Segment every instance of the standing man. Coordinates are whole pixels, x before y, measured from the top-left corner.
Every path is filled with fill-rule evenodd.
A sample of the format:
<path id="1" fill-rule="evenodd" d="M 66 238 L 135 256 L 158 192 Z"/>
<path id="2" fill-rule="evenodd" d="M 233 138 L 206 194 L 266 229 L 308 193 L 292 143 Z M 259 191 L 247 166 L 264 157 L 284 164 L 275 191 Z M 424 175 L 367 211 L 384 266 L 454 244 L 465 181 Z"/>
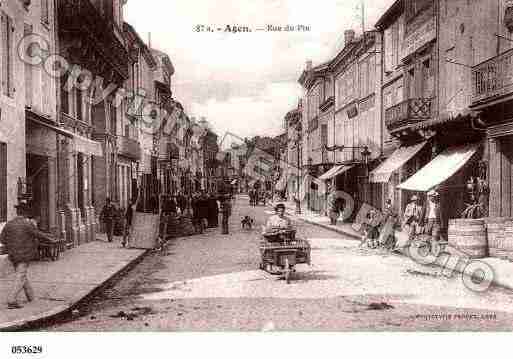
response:
<path id="1" fill-rule="evenodd" d="M 191 204 L 192 210 L 193 224 L 195 228 L 195 232 L 198 234 L 202 234 L 203 232 L 203 225 L 200 212 L 200 197 L 199 193 L 195 193 L 192 197 Z"/>
<path id="2" fill-rule="evenodd" d="M 427 193 L 428 199 L 424 210 L 425 218 L 426 232 L 424 233 L 431 235 L 436 241 L 440 241 L 440 235 L 442 223 L 440 204 L 440 197 L 438 192 L 434 190 Z"/>
<path id="3" fill-rule="evenodd" d="M 181 193 L 183 192 L 179 192 L 177 196 L 177 202 L 178 208 L 179 208 L 182 215 L 185 215 L 185 211 L 187 206 L 187 201 L 186 197 Z"/>
<path id="4" fill-rule="evenodd" d="M 411 240 L 416 234 L 419 229 L 421 221 L 422 215 L 422 207 L 418 203 L 419 198 L 415 195 L 413 195 L 410 200 L 410 203 L 406 207 L 404 214 L 403 227 L 408 234 L 408 236 Z"/>
<path id="5" fill-rule="evenodd" d="M 132 226 L 133 218 L 133 210 L 134 202 L 136 201 L 130 200 L 127 206 L 127 208 L 125 212 L 125 225 L 123 239 L 122 243 L 123 247 L 125 247 L 129 244 L 128 241 L 129 240 Z"/>
<path id="6" fill-rule="evenodd" d="M 23 290 L 28 301 L 31 302 L 35 299 L 33 290 L 28 279 L 27 274 L 29 263 L 38 257 L 38 253 L 39 241 L 54 242 L 53 238 L 38 230 L 34 224 L 30 219 L 30 208 L 26 201 L 21 201 L 16 207 L 17 217 L 8 222 L 0 235 L 0 241 L 6 248 L 9 258 L 15 269 L 15 279 L 7 301 L 8 309 L 18 309 L 23 307 L 18 301 L 19 294 Z"/>
<path id="7" fill-rule="evenodd" d="M 327 197 L 327 205 L 328 215 L 330 219 L 330 224 L 332 225 L 336 225 L 339 215 L 339 211 L 337 197 L 336 192 L 332 186 L 329 191 L 329 193 Z"/>
<path id="8" fill-rule="evenodd" d="M 115 207 L 111 202 L 110 198 L 106 197 L 106 202 L 100 213 L 100 220 L 104 223 L 108 242 L 112 242 L 113 238 L 114 222 L 116 208 Z"/>
<path id="9" fill-rule="evenodd" d="M 229 234 L 229 218 L 231 215 L 232 208 L 231 203 L 229 196 L 230 195 L 224 195 L 221 200 L 222 225 L 222 234 Z"/>

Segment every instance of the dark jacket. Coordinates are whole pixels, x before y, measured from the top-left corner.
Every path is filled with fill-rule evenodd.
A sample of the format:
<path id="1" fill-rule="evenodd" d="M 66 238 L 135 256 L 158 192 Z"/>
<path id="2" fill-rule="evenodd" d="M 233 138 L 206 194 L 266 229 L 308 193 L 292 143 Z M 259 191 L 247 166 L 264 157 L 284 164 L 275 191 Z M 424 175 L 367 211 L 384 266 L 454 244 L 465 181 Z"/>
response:
<path id="1" fill-rule="evenodd" d="M 200 197 L 198 205 L 199 207 L 199 217 L 205 219 L 209 217 L 209 199 L 205 197 Z"/>
<path id="2" fill-rule="evenodd" d="M 164 202 L 162 208 L 162 213 L 165 214 L 177 213 L 176 203 L 174 199 L 172 198 L 167 198 Z"/>
<path id="3" fill-rule="evenodd" d="M 38 230 L 34 224 L 26 218 L 21 217 L 17 217 L 6 224 L 0 236 L 0 241 L 6 248 L 9 258 L 13 264 L 22 263 L 27 263 L 34 260 L 38 257 L 38 249 L 40 241 L 50 242 L 53 241 L 52 237 Z"/>
<path id="4" fill-rule="evenodd" d="M 185 196 L 181 195 L 180 195 L 178 196 L 177 197 L 177 204 L 179 208 L 183 211 L 187 206 L 187 200 Z"/>
<path id="5" fill-rule="evenodd" d="M 224 217 L 225 216 L 230 217 L 231 215 L 232 208 L 230 199 L 223 199 L 221 202 L 221 211 Z"/>
<path id="6" fill-rule="evenodd" d="M 114 218 L 116 214 L 116 208 L 113 204 L 107 205 L 106 203 L 102 209 L 100 215 L 100 219 L 103 221 L 112 221 Z"/>

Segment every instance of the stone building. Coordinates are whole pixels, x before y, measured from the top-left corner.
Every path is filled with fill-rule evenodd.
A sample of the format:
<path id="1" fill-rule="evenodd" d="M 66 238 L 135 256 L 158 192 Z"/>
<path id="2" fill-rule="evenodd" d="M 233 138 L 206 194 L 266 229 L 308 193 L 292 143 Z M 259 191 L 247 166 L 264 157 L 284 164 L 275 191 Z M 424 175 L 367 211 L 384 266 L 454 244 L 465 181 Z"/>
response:
<path id="1" fill-rule="evenodd" d="M 1 115 L 0 134 L 0 224 L 16 216 L 14 207 L 21 198 L 30 200 L 34 216 L 38 219 L 41 229 L 57 232 L 63 218 L 59 214 L 56 199 L 59 192 L 57 159 L 58 155 L 58 139 L 62 136 L 68 138 L 73 136 L 59 128 L 59 120 L 56 110 L 56 79 L 43 69 L 49 54 L 55 53 L 56 45 L 56 22 L 53 2 L 34 2 L 11 1 L 3 2 L 0 11 L 0 47 L 2 54 L 0 62 L 1 81 L 0 86 L 0 111 Z"/>
<path id="2" fill-rule="evenodd" d="M 58 99 L 58 108 L 62 125 L 72 134 L 71 138 L 62 137 L 59 141 L 59 208 L 63 210 L 66 218 L 65 225 L 68 241 L 75 245 L 88 239 L 93 239 L 96 232 L 96 218 L 107 197 L 119 202 L 118 183 L 119 179 L 117 150 L 118 144 L 117 139 L 119 122 L 122 117 L 122 108 L 116 99 L 116 90 L 122 88 L 129 75 L 129 59 L 123 32 L 122 8 L 124 4 L 123 0 L 100 1 L 88 0 L 77 2 L 70 0 L 58 0 L 57 4 L 58 24 L 58 53 L 72 66 L 60 78 L 60 88 Z"/>
<path id="3" fill-rule="evenodd" d="M 302 145 L 301 138 L 302 129 L 301 126 L 301 117 L 302 113 L 301 106 L 301 101 L 298 107 L 288 112 L 285 117 L 285 126 L 287 133 L 287 170 L 286 174 L 287 176 L 286 183 L 287 199 L 292 200 L 295 198 L 299 198 L 299 194 L 301 182 Z"/>

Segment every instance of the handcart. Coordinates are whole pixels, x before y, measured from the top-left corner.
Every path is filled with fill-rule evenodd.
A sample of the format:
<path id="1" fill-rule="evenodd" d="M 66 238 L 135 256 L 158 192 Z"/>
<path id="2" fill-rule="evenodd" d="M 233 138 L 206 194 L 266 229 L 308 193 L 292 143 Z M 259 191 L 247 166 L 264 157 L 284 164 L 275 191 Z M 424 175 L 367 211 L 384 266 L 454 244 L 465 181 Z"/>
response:
<path id="1" fill-rule="evenodd" d="M 278 230 L 273 232 L 263 234 L 263 238 L 260 245 L 261 260 L 260 269 L 274 275 L 282 275 L 289 285 L 291 273 L 295 271 L 296 264 L 311 264 L 311 248 L 310 243 L 306 240 L 296 238 L 296 230 Z"/>

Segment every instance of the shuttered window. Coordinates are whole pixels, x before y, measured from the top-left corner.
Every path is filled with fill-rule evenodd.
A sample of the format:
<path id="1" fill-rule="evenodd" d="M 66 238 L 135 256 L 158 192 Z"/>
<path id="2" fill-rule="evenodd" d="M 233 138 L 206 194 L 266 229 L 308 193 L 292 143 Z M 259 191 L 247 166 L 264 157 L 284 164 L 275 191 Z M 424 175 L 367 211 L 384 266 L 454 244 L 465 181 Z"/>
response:
<path id="1" fill-rule="evenodd" d="M 45 24 L 49 24 L 49 1 L 51 0 L 41 0 L 41 21 Z"/>
<path id="2" fill-rule="evenodd" d="M 6 143 L 0 143 L 0 222 L 7 222 L 7 147 Z"/>
<path id="3" fill-rule="evenodd" d="M 13 65 L 13 46 L 14 24 L 12 18 L 8 16 L 5 12 L 2 12 L 1 17 L 1 25 L 2 55 L 1 53 L 2 59 L 1 58 L 2 68 L 2 93 L 7 96 L 12 97 L 14 96 L 14 92 Z"/>

